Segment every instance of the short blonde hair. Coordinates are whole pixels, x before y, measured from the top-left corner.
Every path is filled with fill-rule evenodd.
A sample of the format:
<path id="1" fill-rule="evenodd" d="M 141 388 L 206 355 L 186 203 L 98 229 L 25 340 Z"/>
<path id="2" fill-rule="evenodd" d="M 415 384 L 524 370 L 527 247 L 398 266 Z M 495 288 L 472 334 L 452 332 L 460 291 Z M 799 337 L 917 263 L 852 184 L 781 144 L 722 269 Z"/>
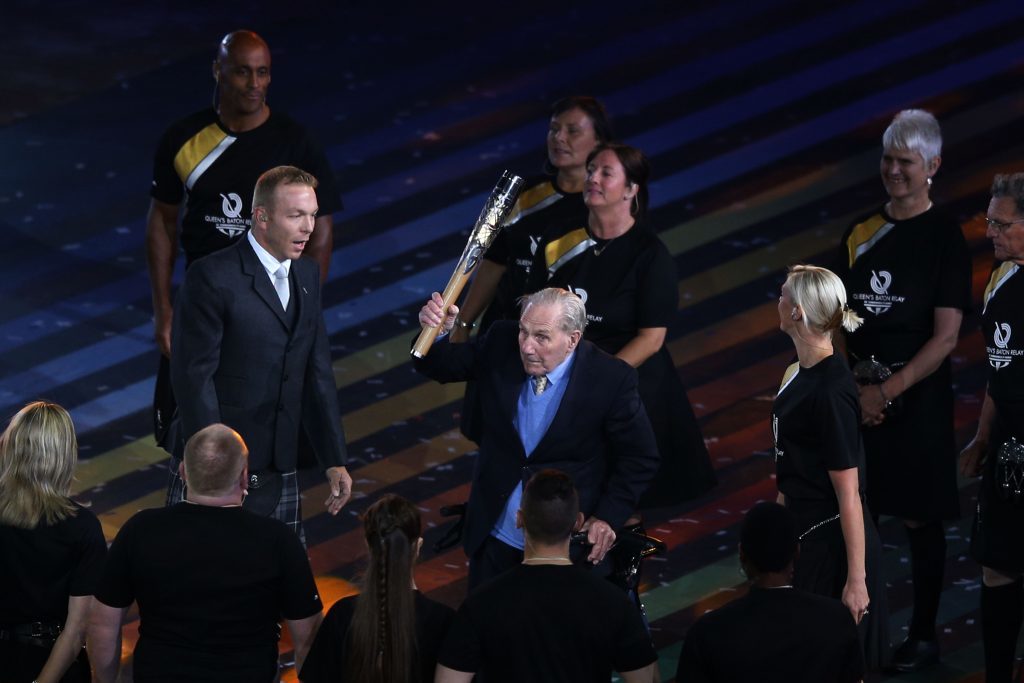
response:
<path id="1" fill-rule="evenodd" d="M 53 524 L 75 514 L 76 510 L 69 497 L 77 456 L 77 441 L 73 423 L 67 411 L 59 405 L 38 400 L 23 407 L 11 420 L 9 425 L 0 437 L 0 523 L 21 528 L 34 529 L 41 523 Z"/>
<path id="2" fill-rule="evenodd" d="M 274 194 L 277 188 L 282 185 L 290 185 L 295 184 L 307 186 L 315 190 L 318 186 L 318 181 L 312 174 L 293 166 L 278 166 L 268 170 L 259 176 L 255 186 L 252 204 L 253 212 L 258 207 L 264 207 L 271 208 Z"/>
<path id="3" fill-rule="evenodd" d="M 831 337 L 833 331 L 840 327 L 849 332 L 853 332 L 863 323 L 863 319 L 847 305 L 847 294 L 842 280 L 828 269 L 811 265 L 795 265 L 790 267 L 786 285 L 794 302 L 803 312 L 803 323 L 809 329 L 820 334 L 826 334 Z"/>
<path id="4" fill-rule="evenodd" d="M 234 430 L 222 424 L 216 423 L 197 431 L 188 441 L 185 447 L 184 462 L 188 490 L 201 495 L 222 495 L 232 491 L 247 461 L 248 449 L 242 437 Z"/>

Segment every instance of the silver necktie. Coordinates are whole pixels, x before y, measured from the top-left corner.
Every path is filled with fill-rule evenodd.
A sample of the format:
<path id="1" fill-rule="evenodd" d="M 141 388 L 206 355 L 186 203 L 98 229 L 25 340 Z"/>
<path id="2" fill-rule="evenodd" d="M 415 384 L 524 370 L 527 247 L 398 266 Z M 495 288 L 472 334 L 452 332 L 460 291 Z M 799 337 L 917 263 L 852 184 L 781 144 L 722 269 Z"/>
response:
<path id="1" fill-rule="evenodd" d="M 288 278 L 288 270 L 282 264 L 274 274 L 274 285 L 284 310 L 287 310 L 290 297 Z"/>

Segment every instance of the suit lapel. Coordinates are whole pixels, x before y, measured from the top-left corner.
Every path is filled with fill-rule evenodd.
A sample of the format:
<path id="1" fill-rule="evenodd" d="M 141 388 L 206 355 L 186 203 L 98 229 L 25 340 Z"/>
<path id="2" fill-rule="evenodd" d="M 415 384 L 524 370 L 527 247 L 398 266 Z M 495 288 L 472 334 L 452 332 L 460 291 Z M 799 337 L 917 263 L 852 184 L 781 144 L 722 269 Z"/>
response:
<path id="1" fill-rule="evenodd" d="M 239 240 L 239 251 L 241 262 L 242 272 L 251 279 L 253 290 L 274 313 L 286 330 L 290 328 L 289 322 L 276 291 L 265 269 L 245 236 Z"/>
<path id="2" fill-rule="evenodd" d="M 308 279 L 307 275 L 313 271 L 308 271 L 302 268 L 298 259 L 292 261 L 290 273 L 292 292 L 292 304 L 298 307 L 294 314 L 294 323 L 293 332 L 303 328 L 301 324 L 303 317 L 309 313 L 310 309 L 310 301 L 307 300 L 311 295 L 309 291 L 311 289 L 307 284 Z"/>
<path id="3" fill-rule="evenodd" d="M 526 374 L 517 353 L 514 362 L 506 364 L 503 370 L 503 376 L 500 385 L 502 389 L 501 405 L 505 413 L 505 422 L 512 426 L 512 431 L 516 436 L 516 441 L 519 442 L 518 434 L 514 426 L 518 407 L 518 399 L 523 383 L 526 379 Z"/>

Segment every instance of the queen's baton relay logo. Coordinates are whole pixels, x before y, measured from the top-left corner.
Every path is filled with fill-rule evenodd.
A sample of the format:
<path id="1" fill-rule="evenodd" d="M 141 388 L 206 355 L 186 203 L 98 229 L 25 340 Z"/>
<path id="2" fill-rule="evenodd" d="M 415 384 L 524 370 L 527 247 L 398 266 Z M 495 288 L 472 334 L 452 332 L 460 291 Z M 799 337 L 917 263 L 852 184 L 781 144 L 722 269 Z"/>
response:
<path id="1" fill-rule="evenodd" d="M 222 202 L 222 216 L 205 216 L 205 222 L 213 224 L 218 231 L 232 239 L 240 235 L 249 227 L 250 221 L 242 216 L 243 200 L 237 193 L 221 194 Z"/>
<path id="2" fill-rule="evenodd" d="M 870 287 L 873 293 L 869 294 L 859 292 L 854 294 L 853 298 L 863 302 L 866 309 L 873 314 L 880 315 L 889 311 L 894 303 L 902 303 L 906 298 L 889 294 L 889 289 L 892 284 L 893 277 L 890 272 L 883 270 L 871 271 Z"/>
<path id="3" fill-rule="evenodd" d="M 993 339 L 995 347 L 989 346 L 986 348 L 990 365 L 997 371 L 1006 367 L 1011 363 L 1013 359 L 1024 354 L 1024 349 L 1019 349 L 1010 348 L 1010 342 L 1012 334 L 1012 330 L 1009 323 L 1004 323 L 994 322 Z"/>

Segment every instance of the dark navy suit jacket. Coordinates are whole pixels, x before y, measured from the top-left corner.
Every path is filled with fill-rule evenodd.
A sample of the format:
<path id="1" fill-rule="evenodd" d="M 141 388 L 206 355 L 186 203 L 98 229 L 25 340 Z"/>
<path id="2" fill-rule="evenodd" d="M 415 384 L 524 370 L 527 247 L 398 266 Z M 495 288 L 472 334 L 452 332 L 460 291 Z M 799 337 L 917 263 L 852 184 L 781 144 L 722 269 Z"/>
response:
<path id="1" fill-rule="evenodd" d="M 503 321 L 495 323 L 482 338 L 463 344 L 449 344 L 445 339 L 435 344 L 424 358 L 414 360 L 418 372 L 443 383 L 476 379 L 481 400 L 481 426 L 480 453 L 474 474 L 463 541 L 467 554 L 471 557 L 490 533 L 514 488 L 540 469 L 555 468 L 572 476 L 579 494 L 581 510 L 588 518 L 591 514 L 618 529 L 630 515 L 658 468 L 658 453 L 653 433 L 637 391 L 637 373 L 632 367 L 584 340 L 579 343 L 564 395 L 552 423 L 528 459 L 513 423 L 518 395 L 527 377 L 519 354 L 517 321 Z"/>
<path id="2" fill-rule="evenodd" d="M 320 283 L 317 265 L 310 259 L 294 259 L 290 269 L 291 297 L 288 313 L 283 309 L 271 280 L 246 237 L 230 246 L 196 261 L 188 270 L 181 291 L 177 294 L 172 336 L 171 376 L 184 440 L 207 425 L 220 421 L 239 432 L 249 448 L 249 470 L 273 469 L 285 471 L 295 470 L 300 425 L 305 429 L 321 468 L 345 465 L 346 453 L 328 342 L 320 304 Z"/>

